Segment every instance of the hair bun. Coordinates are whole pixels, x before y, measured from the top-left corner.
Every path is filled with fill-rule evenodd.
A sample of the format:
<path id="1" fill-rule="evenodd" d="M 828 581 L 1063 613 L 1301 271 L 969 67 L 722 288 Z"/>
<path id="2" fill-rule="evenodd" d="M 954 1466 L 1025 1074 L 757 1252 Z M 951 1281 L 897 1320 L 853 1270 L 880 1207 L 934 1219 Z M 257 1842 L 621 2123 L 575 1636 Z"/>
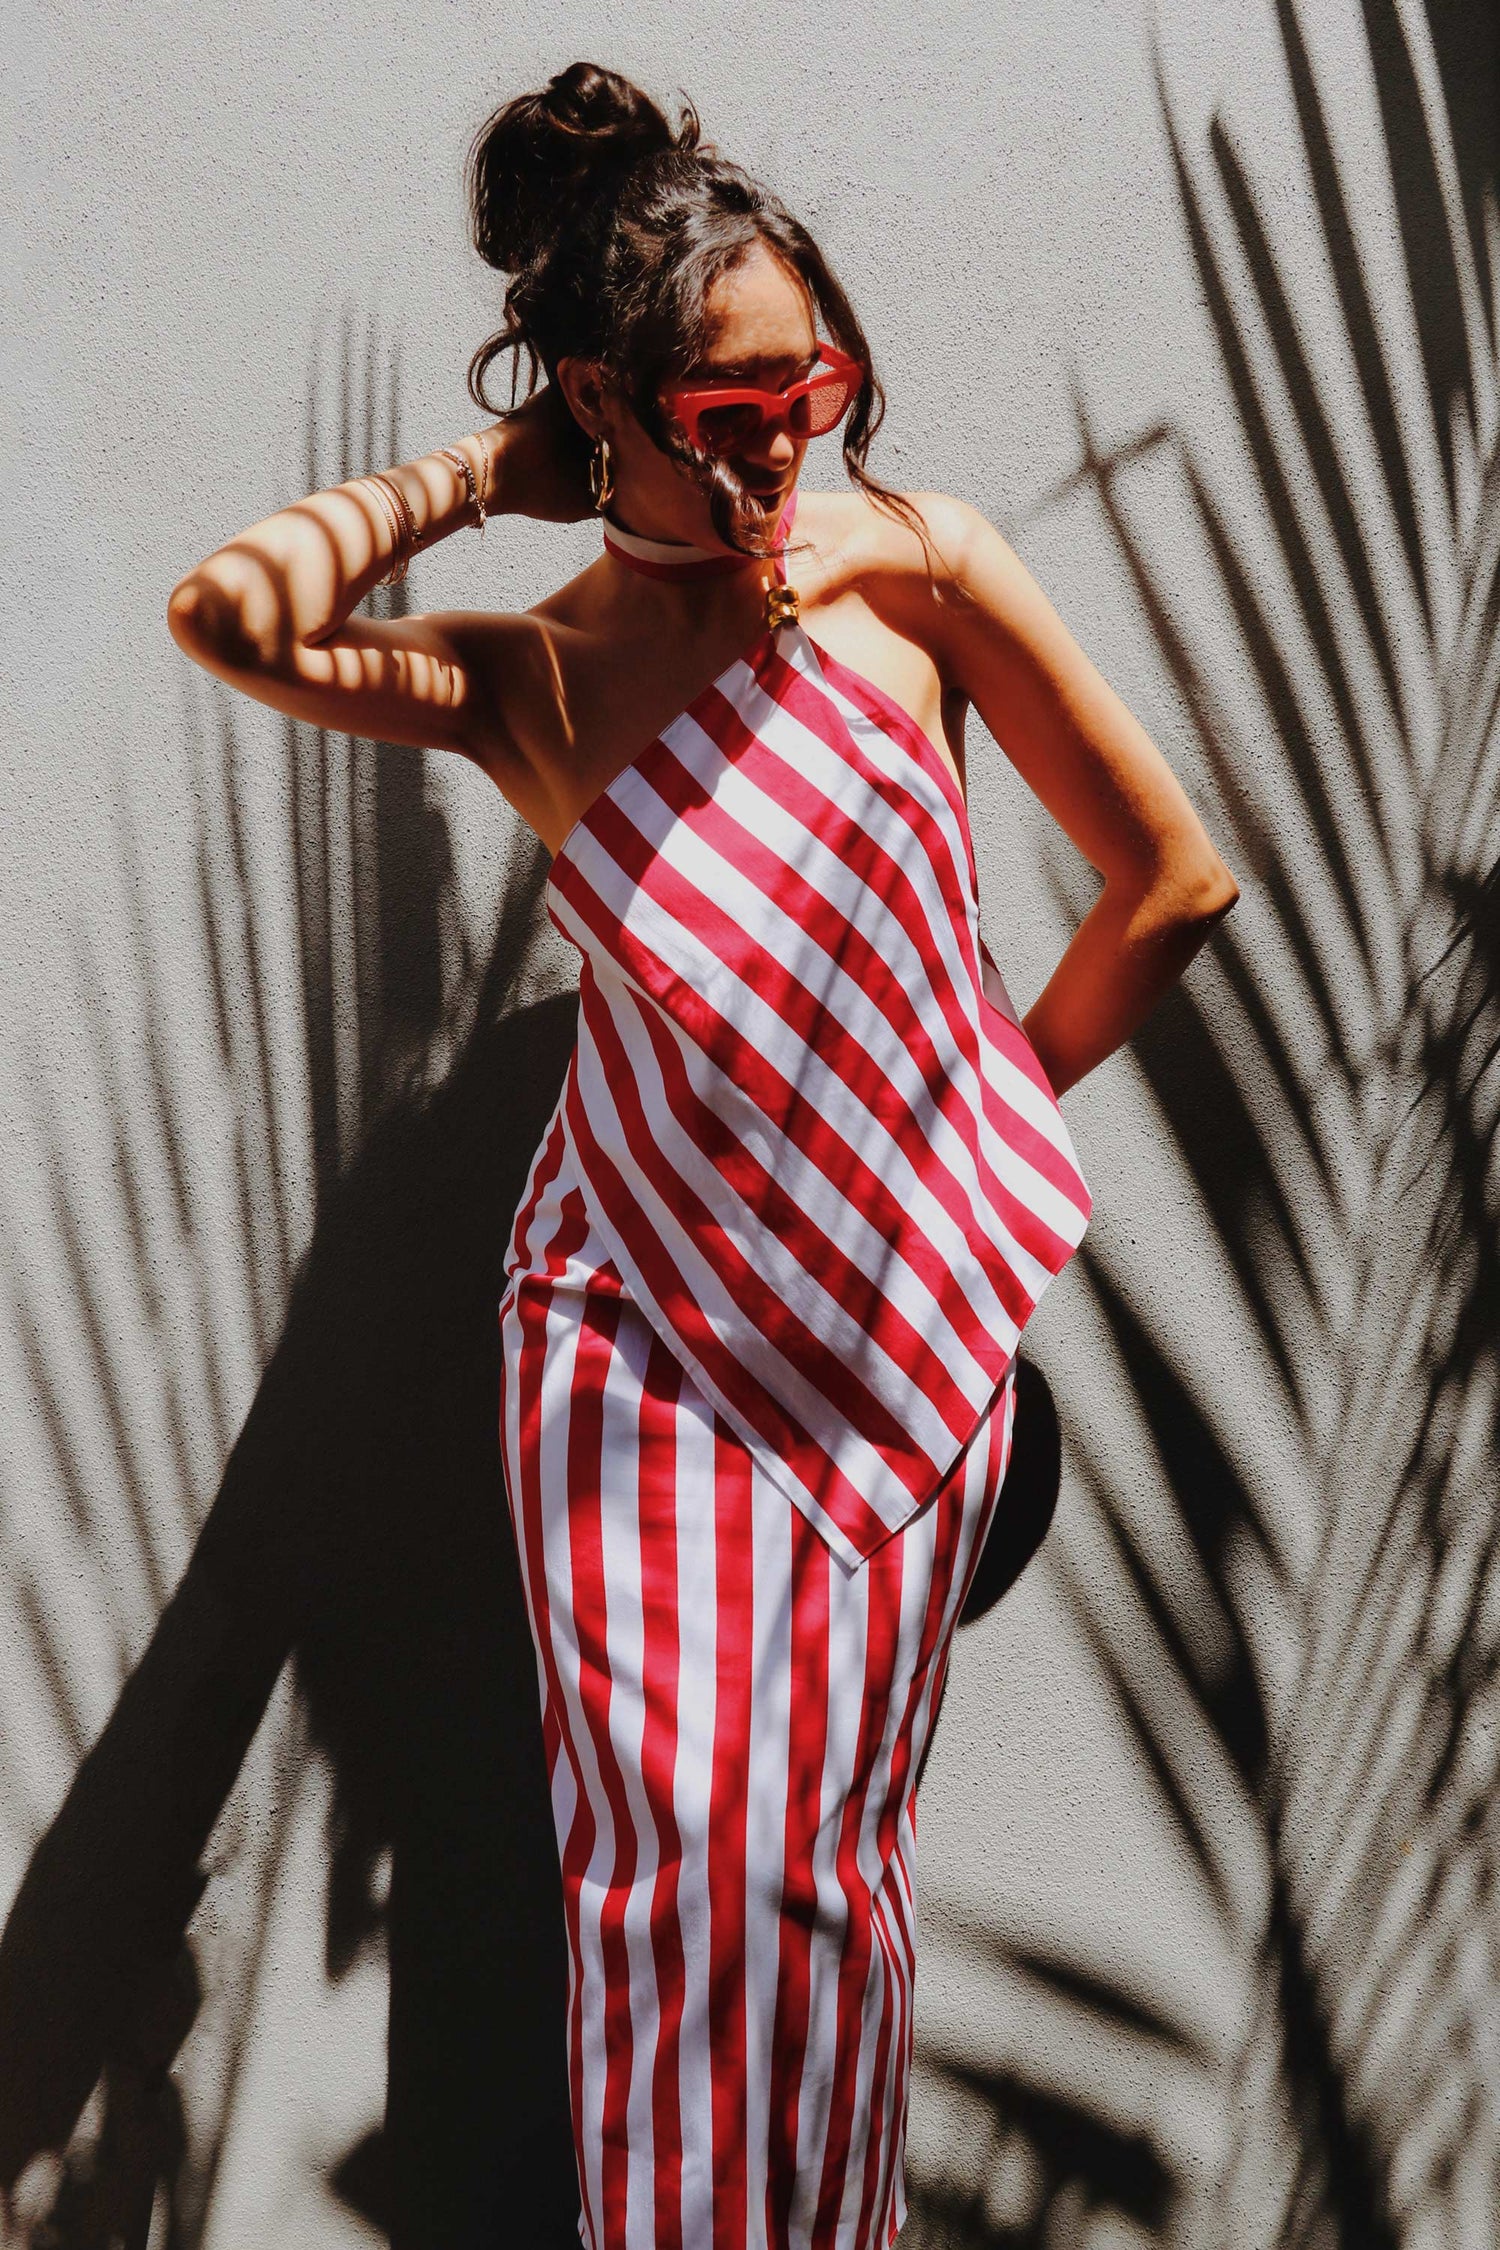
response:
<path id="1" fill-rule="evenodd" d="M 579 61 L 555 76 L 543 90 L 509 100 L 480 129 L 470 150 L 468 188 L 475 246 L 491 267 L 514 273 L 543 254 L 625 173 L 650 155 L 697 145 L 699 122 L 689 106 L 677 131 L 652 99 L 622 75 Z"/>

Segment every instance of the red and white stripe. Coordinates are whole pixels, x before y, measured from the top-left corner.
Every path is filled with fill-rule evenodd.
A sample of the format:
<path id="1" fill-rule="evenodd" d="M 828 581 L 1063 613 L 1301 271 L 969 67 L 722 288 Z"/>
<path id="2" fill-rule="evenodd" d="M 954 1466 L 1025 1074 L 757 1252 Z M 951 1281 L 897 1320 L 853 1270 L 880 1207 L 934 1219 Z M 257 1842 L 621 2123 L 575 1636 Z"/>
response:
<path id="1" fill-rule="evenodd" d="M 1009 1457 L 1016 1340 L 1084 1232 L 1091 1204 L 1061 1113 L 980 938 L 974 858 L 962 798 L 945 763 L 900 708 L 792 626 L 767 633 L 598 795 L 556 855 L 547 891 L 554 922 L 583 952 L 578 1048 L 515 1221 L 502 1306 L 504 1459 L 536 1644 L 571 1952 L 569 2051 L 586 2243 L 610 2250 L 887 2250 L 900 2224 L 915 1933 L 913 1787 L 956 1617 Z"/>
<path id="2" fill-rule="evenodd" d="M 1031 1311 L 1081 1239 L 1092 1204 L 1062 1114 L 1020 1025 L 993 1000 L 998 977 L 981 946 L 973 853 L 963 801 L 945 763 L 896 704 L 786 626 L 717 679 L 596 798 L 556 855 L 547 890 L 554 923 L 583 953 L 579 1047 L 565 1095 L 583 1190 L 629 1291 L 763 1468 L 848 1562 L 864 1559 L 942 1486 L 991 1401 Z"/>
<path id="3" fill-rule="evenodd" d="M 1009 1450 L 1014 1390 L 1009 1379 L 941 1495 L 857 1570 L 848 1568 L 760 1467 L 629 1296 L 588 1211 L 562 1110 L 544 1142 L 520 1228 L 521 1264 L 502 1301 L 504 1446 L 511 1505 L 537 1651 L 570 1952 L 569 2052 L 585 2243 L 601 2250 L 889 2250 L 906 2215 L 902 2157 L 910 2066 L 915 1955 L 914 1785 L 959 1608 L 994 1507 Z"/>

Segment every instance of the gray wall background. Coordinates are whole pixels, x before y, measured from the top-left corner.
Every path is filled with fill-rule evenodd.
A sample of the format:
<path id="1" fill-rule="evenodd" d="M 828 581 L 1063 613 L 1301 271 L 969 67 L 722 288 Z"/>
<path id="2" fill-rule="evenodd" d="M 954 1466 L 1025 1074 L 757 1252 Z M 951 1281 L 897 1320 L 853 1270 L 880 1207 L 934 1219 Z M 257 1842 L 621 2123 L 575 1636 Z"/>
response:
<path id="1" fill-rule="evenodd" d="M 469 133 L 493 101 L 583 54 L 695 96 L 712 134 L 774 183 L 818 231 L 865 317 L 892 402 L 877 461 L 900 484 L 962 493 L 1000 522 L 1171 760 L 1243 885 L 1240 907 L 1141 1037 L 1066 1099 L 1097 1209 L 1086 1247 L 1027 1338 L 1060 1406 L 1065 1460 L 1055 1527 L 1012 1593 L 963 1633 L 921 1804 L 923 1962 L 910 2162 L 913 2248 L 1468 2250 L 1499 2239 L 1496 1572 L 1500 578 L 1496 18 L 1482 0 L 1118 0 L 756 12 L 709 0 L 529 9 L 155 5 L 13 16 L 5 540 L 9 718 L 0 752 L 4 1514 L 0 1532 L 0 2161 L 7 2240 L 242 2249 L 568 2239 L 546 1842 L 530 1670 L 492 1449 L 494 1273 L 520 1180 L 568 1047 L 570 957 L 537 911 L 543 859 L 476 773 L 285 726 L 191 672 L 162 622 L 175 577 L 233 531 L 300 493 L 472 429 L 462 372 L 496 297 L 465 241 L 458 174 Z M 970 792 L 990 941 L 1024 1007 L 1092 895 L 1092 880 L 992 744 L 973 741 Z M 592 551 L 592 533 L 503 522 L 416 565 L 413 603 L 527 603 Z"/>

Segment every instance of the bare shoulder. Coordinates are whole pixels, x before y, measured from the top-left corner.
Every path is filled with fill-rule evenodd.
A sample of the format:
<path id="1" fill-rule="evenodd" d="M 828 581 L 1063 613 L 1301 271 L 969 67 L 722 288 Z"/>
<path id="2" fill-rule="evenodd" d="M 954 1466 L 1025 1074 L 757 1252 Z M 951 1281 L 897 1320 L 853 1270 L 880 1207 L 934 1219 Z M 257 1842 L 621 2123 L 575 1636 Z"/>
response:
<path id="1" fill-rule="evenodd" d="M 556 709 L 560 695 L 559 643 L 569 634 L 568 621 L 540 606 L 530 611 L 446 612 L 413 621 L 439 630 L 465 672 L 472 703 L 464 747 L 498 781 L 517 765 L 529 766 L 533 742 Z"/>
<path id="2" fill-rule="evenodd" d="M 973 653 L 978 642 L 1007 643 L 1017 636 L 1027 605 L 1039 594 L 1012 548 L 976 507 L 947 493 L 924 491 L 897 493 L 892 504 L 856 490 L 807 496 L 793 529 L 793 542 L 802 530 L 813 551 L 805 588 L 819 610 L 847 608 L 851 602 L 890 633 L 920 649 L 935 668 L 946 693 L 972 697 Z M 795 581 L 798 557 L 789 557 Z"/>
<path id="3" fill-rule="evenodd" d="M 802 496 L 792 538 L 807 537 L 826 575 L 830 594 L 856 585 L 877 603 L 881 591 L 930 600 L 964 585 L 987 560 L 1010 552 L 998 531 L 970 503 L 941 492 L 897 492 L 887 505 L 855 488 L 833 493 L 809 493 Z"/>
<path id="4" fill-rule="evenodd" d="M 546 666 L 548 647 L 557 623 L 533 611 L 458 612 L 433 618 L 478 678 L 492 691 L 502 681 Z"/>

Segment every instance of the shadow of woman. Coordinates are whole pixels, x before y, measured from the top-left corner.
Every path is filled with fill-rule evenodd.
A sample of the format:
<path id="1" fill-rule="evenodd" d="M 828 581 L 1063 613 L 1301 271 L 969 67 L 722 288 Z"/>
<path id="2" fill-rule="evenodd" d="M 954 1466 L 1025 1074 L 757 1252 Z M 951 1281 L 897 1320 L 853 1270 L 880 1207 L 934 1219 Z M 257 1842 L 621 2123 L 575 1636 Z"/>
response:
<path id="1" fill-rule="evenodd" d="M 327 1201 L 275 1350 L 183 1579 L 30 1864 L 0 1943 L 0 2178 L 12 2185 L 38 2151 L 63 2149 L 100 2081 L 106 2113 L 88 2194 L 60 2197 L 44 2230 L 51 2243 L 145 2242 L 159 2182 L 183 2148 L 171 2067 L 199 2001 L 186 1930 L 206 1883 L 198 1864 L 286 1660 L 294 1661 L 311 1732 L 336 1777 L 326 1952 L 334 1976 L 384 1924 L 390 1971 L 388 2104 L 384 2132 L 351 2154 L 329 2183 L 404 2250 L 516 2240 L 576 2245 L 578 2197 L 567 2106 L 561 1897 L 538 1718 L 535 1667 L 504 1497 L 497 1424 L 500 1271 L 512 1217 L 574 1043 L 577 1001 L 567 996 L 517 1012 L 481 1030 L 433 1099 L 387 1117 Z"/>

